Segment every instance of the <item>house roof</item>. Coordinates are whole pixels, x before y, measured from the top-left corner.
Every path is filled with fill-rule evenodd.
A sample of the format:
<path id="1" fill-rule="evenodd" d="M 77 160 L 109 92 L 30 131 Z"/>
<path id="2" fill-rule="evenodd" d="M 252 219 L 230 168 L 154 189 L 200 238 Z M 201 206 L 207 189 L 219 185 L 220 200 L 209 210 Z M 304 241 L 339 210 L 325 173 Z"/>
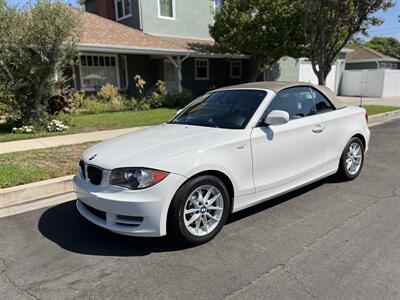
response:
<path id="1" fill-rule="evenodd" d="M 293 87 L 308 86 L 312 87 L 318 90 L 329 99 L 336 109 L 344 107 L 345 105 L 340 99 L 336 97 L 332 90 L 331 90 L 325 86 L 319 85 L 315 85 L 308 82 L 303 82 L 297 81 L 299 82 L 281 81 L 265 81 L 261 82 L 255 82 L 247 83 L 231 86 L 225 87 L 216 90 L 244 89 L 256 89 L 271 90 L 276 93 L 285 89 Z"/>
<path id="2" fill-rule="evenodd" d="M 158 36 L 145 33 L 141 31 L 119 23 L 88 12 L 76 11 L 81 14 L 82 24 L 82 31 L 80 40 L 77 44 L 77 49 L 83 51 L 96 51 L 122 53 L 148 54 L 153 55 L 161 54 L 170 55 L 211 56 L 227 56 L 223 54 L 218 54 L 214 48 L 215 40 L 205 40 L 185 38 L 170 37 Z M 237 55 L 245 59 L 246 55 Z"/>
<path id="3" fill-rule="evenodd" d="M 355 50 L 346 54 L 346 60 L 347 62 L 360 61 L 400 61 L 394 57 L 388 56 L 378 51 L 368 48 L 361 46 L 357 46 L 352 50 Z"/>

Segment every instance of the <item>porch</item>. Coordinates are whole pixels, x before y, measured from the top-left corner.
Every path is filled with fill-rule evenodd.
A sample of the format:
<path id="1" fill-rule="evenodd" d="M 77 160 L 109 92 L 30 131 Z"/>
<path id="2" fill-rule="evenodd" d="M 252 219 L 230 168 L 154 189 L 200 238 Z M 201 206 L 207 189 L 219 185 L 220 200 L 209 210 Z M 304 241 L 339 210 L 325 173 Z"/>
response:
<path id="1" fill-rule="evenodd" d="M 75 89 L 87 92 L 95 92 L 103 85 L 107 83 L 115 85 L 123 93 L 134 96 L 138 93 L 134 80 L 134 75 L 140 75 L 146 82 L 145 89 L 151 89 L 159 79 L 166 82 L 169 93 L 180 93 L 184 89 L 188 89 L 195 95 L 199 95 L 209 90 L 223 86 L 241 83 L 248 77 L 248 55 L 236 55 L 232 56 L 218 53 L 215 49 L 213 40 L 199 40 L 187 38 L 165 37 L 151 35 L 89 13 L 84 13 L 84 23 L 82 37 L 76 46 L 77 52 L 77 64 L 73 68 L 74 85 Z"/>

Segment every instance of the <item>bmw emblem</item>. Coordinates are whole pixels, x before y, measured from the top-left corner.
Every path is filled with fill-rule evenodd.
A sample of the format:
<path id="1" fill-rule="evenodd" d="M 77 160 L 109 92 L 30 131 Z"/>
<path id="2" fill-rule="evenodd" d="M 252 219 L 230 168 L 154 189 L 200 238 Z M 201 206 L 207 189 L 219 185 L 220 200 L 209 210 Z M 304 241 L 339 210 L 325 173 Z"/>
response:
<path id="1" fill-rule="evenodd" d="M 98 154 L 96 154 L 92 155 L 89 159 L 89 160 L 93 160 L 97 155 Z"/>
<path id="2" fill-rule="evenodd" d="M 207 209 L 204 205 L 203 207 L 201 207 L 200 211 L 203 215 L 204 214 L 207 212 Z"/>

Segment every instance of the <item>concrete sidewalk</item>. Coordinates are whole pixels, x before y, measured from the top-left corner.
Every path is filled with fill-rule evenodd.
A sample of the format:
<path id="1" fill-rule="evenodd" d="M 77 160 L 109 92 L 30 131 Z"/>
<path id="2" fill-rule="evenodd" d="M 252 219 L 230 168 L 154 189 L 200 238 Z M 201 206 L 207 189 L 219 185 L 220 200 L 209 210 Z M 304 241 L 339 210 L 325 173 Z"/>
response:
<path id="1" fill-rule="evenodd" d="M 22 151 L 37 149 L 41 149 L 66 145 L 80 144 L 85 142 L 100 141 L 108 139 L 125 134 L 137 131 L 147 127 L 135 127 L 131 128 L 128 128 L 112 130 L 83 133 L 48 137 L 33 139 L 23 140 L 0 143 L 0 154 Z"/>
<path id="2" fill-rule="evenodd" d="M 400 96 L 396 96 L 398 97 L 378 98 L 363 98 L 362 101 L 364 105 L 378 105 L 395 106 L 399 106 L 400 108 Z M 360 103 L 360 97 L 347 97 L 339 96 L 338 98 L 342 100 L 345 103 L 349 105 L 359 105 Z"/>

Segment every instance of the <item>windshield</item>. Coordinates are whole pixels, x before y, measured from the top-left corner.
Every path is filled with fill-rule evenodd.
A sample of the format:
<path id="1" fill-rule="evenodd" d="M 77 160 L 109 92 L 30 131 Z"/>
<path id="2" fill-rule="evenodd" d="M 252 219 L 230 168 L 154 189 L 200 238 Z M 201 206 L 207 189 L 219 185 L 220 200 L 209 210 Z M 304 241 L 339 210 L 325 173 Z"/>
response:
<path id="1" fill-rule="evenodd" d="M 205 95 L 192 102 L 185 110 L 170 121 L 170 123 L 214 127 L 232 129 L 243 129 L 247 124 L 265 97 L 266 95 L 266 91 L 258 90 L 228 90 L 226 91 L 219 91 Z"/>

